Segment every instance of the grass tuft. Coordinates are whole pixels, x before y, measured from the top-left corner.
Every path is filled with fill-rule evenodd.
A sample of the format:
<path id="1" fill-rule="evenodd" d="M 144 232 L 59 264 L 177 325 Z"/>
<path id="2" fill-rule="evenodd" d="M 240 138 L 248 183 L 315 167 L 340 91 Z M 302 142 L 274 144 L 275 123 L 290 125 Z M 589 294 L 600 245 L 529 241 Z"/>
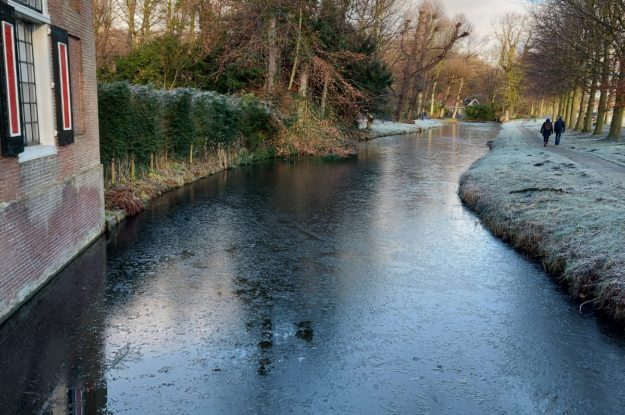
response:
<path id="1" fill-rule="evenodd" d="M 129 215 L 134 215 L 142 211 L 145 206 L 143 200 L 137 196 L 134 188 L 127 185 L 117 186 L 106 191 L 105 200 L 106 198 L 106 208 L 110 210 L 123 210 Z"/>

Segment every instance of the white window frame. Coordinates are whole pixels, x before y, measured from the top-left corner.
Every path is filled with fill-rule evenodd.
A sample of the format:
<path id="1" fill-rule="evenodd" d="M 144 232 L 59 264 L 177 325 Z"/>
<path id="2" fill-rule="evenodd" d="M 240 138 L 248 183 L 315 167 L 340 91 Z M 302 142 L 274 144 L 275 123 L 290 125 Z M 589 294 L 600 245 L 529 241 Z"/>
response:
<path id="1" fill-rule="evenodd" d="M 50 17 L 48 13 L 47 0 L 42 0 L 42 13 L 15 1 L 8 0 L 9 5 L 16 10 L 16 19 L 24 20 L 36 25 L 33 35 L 33 50 L 35 63 L 35 73 L 39 130 L 39 145 L 25 146 L 24 151 L 17 156 L 20 163 L 57 154 L 56 135 L 54 124 L 54 113 L 53 76 L 51 64 L 51 43 L 49 35 L 50 31 Z"/>
<path id="2" fill-rule="evenodd" d="M 25 20 L 29 20 L 34 23 L 50 24 L 51 22 L 47 6 L 47 0 L 42 0 L 42 14 L 33 9 L 27 6 L 12 0 L 8 0 L 8 4 L 15 9 L 18 18 L 22 18 Z"/>

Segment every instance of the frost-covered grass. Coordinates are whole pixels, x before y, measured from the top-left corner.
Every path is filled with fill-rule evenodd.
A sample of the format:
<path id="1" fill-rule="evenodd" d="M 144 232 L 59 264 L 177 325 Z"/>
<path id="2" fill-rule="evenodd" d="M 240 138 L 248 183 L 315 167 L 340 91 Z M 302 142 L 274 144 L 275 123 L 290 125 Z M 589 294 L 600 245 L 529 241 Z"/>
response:
<path id="1" fill-rule="evenodd" d="M 476 212 L 490 229 L 518 249 L 541 260 L 546 270 L 566 283 L 572 294 L 604 311 L 617 320 L 625 321 L 625 185 L 622 178 L 587 168 L 554 151 L 528 145 L 521 136 L 528 133 L 521 128 L 522 122 L 506 124 L 492 146 L 492 151 L 476 163 L 461 177 L 460 192 L 461 199 Z M 616 144 L 602 143 L 579 137 L 578 141 L 587 140 L 588 146 L 594 146 L 606 152 Z M 576 147 L 570 135 L 568 146 Z"/>
<path id="2" fill-rule="evenodd" d="M 434 120 L 416 120 L 413 124 L 393 122 L 375 121 L 374 122 L 370 131 L 370 137 L 374 138 L 386 136 L 407 134 L 414 133 L 444 125 L 440 121 Z"/>

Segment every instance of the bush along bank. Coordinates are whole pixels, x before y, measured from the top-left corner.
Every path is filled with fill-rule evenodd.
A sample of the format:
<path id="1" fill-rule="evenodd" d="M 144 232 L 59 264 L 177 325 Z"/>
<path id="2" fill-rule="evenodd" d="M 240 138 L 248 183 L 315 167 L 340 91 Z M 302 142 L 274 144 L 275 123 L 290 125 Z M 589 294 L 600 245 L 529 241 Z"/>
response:
<path id="1" fill-rule="evenodd" d="M 554 151 L 545 151 L 540 147 L 531 147 L 522 140 L 522 130 L 513 124 L 505 127 L 492 145 L 492 151 L 473 165 L 461 178 L 459 194 L 464 203 L 476 212 L 486 226 L 517 249 L 541 261 L 547 271 L 566 285 L 572 294 L 580 300 L 580 310 L 592 305 L 620 323 L 625 323 L 625 250 L 621 242 L 625 240 L 625 188 L 622 181 L 603 175 L 592 169 L 587 169 Z"/>
<path id="2" fill-rule="evenodd" d="M 302 103 L 295 115 L 286 120 L 277 117 L 269 107 L 253 95 L 232 96 L 186 88 L 170 90 L 161 90 L 146 86 L 132 85 L 126 82 L 99 83 L 98 93 L 101 159 L 104 167 L 108 227 L 120 220 L 126 214 L 133 215 L 142 210 L 146 202 L 164 192 L 222 170 L 277 156 L 287 156 L 297 154 L 315 154 L 324 155 L 336 153 L 342 156 L 350 152 L 350 146 L 331 121 L 318 118 L 306 111 Z"/>

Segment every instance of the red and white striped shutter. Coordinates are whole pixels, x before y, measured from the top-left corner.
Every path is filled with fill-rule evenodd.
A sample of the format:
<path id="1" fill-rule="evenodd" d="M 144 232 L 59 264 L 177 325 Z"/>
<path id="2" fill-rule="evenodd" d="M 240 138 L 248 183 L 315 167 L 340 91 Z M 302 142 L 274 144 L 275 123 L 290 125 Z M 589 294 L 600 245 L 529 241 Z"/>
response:
<path id="1" fill-rule="evenodd" d="M 4 3 L 0 3 L 0 24 L 2 47 L 0 70 L 0 76 L 1 114 L 0 119 L 3 125 L 0 129 L 2 144 L 2 155 L 7 156 L 16 156 L 24 150 L 24 139 L 22 127 L 22 119 L 19 86 L 19 67 L 17 59 L 16 22 L 14 9 Z"/>
<path id="2" fill-rule="evenodd" d="M 57 131 L 59 145 L 67 145 L 74 142 L 74 132 L 72 108 L 72 96 L 70 74 L 69 41 L 68 33 L 63 29 L 56 27 L 52 27 L 51 35 L 52 39 L 53 61 L 55 84 Z"/>

